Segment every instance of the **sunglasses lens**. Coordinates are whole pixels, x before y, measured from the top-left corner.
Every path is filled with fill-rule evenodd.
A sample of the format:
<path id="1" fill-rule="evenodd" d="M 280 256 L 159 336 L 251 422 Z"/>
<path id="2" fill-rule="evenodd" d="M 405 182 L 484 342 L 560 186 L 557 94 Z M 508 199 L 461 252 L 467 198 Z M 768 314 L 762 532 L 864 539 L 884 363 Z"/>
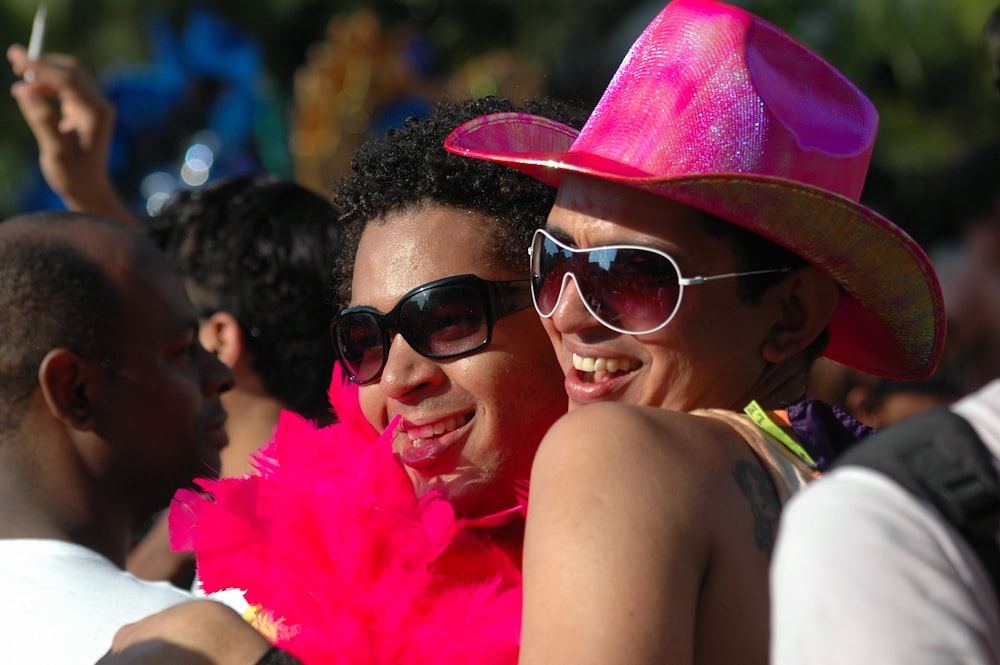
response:
<path id="1" fill-rule="evenodd" d="M 572 264 L 573 260 L 572 252 L 559 246 L 550 238 L 539 232 L 535 233 L 531 255 L 531 286 L 536 308 L 541 316 L 548 317 L 552 315 L 558 303 L 565 274 Z"/>
<path id="2" fill-rule="evenodd" d="M 429 357 L 444 358 L 470 353 L 489 342 L 489 320 L 486 295 L 472 284 L 453 284 L 438 286 L 416 294 L 404 303 L 399 312 L 399 324 L 404 337 L 418 352 Z"/>
<path id="3" fill-rule="evenodd" d="M 337 350 L 347 372 L 358 383 L 367 383 L 379 374 L 382 368 L 385 355 L 384 339 L 379 320 L 371 313 L 362 311 L 349 313 L 338 318 L 333 329 L 333 337 Z"/>
<path id="4" fill-rule="evenodd" d="M 672 317 L 678 305 L 680 287 L 677 268 L 668 258 L 656 252 L 639 248 L 610 247 L 575 251 L 561 246 L 539 232 L 535 238 L 532 256 L 532 285 L 539 313 L 543 316 L 552 316 L 558 303 L 566 273 L 572 273 L 581 296 L 591 312 L 602 324 L 617 330 L 634 333 L 647 332 L 660 326 Z"/>
<path id="5" fill-rule="evenodd" d="M 586 301 L 597 318 L 607 325 L 633 332 L 644 332 L 657 327 L 671 317 L 678 302 L 679 288 L 677 272 L 672 263 L 664 257 L 656 253 L 639 249 L 619 248 L 594 250 L 587 255 L 587 269 L 583 271 L 581 290 Z"/>
<path id="6" fill-rule="evenodd" d="M 472 276 L 459 276 L 417 289 L 404 297 L 389 314 L 384 315 L 365 307 L 352 308 L 340 314 L 334 321 L 331 332 L 340 359 L 353 381 L 360 384 L 374 382 L 381 374 L 388 355 L 388 345 L 394 333 L 399 333 L 416 353 L 432 359 L 452 358 L 472 353 L 486 346 L 491 341 L 491 293 L 484 285 L 488 283 Z M 501 305 L 500 317 L 526 307 L 522 304 L 507 312 Z M 496 283 L 498 289 L 513 288 L 505 283 Z"/>

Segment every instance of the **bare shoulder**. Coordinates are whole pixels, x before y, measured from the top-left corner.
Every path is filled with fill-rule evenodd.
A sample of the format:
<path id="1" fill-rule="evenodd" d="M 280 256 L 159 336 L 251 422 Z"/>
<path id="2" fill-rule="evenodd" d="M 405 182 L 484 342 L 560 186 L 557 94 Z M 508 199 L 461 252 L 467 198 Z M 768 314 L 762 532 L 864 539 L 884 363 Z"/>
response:
<path id="1" fill-rule="evenodd" d="M 608 463 L 623 472 L 628 469 L 637 474 L 649 473 L 661 477 L 665 465 L 683 472 L 685 476 L 694 476 L 706 481 L 717 475 L 729 476 L 737 459 L 752 459 L 738 432 L 716 420 L 664 409 L 608 402 L 592 404 L 573 410 L 558 420 L 544 437 L 536 463 L 540 467 L 567 464 L 597 464 L 604 469 Z"/>
<path id="2" fill-rule="evenodd" d="M 725 663 L 766 661 L 768 557 L 777 520 L 776 494 L 768 491 L 767 475 L 738 433 L 723 421 L 677 412 L 604 402 L 575 410 L 559 420 L 544 438 L 532 469 L 524 554 L 525 602 L 523 649 L 538 657 L 526 662 L 566 662 L 564 652 L 583 657 L 576 642 L 589 626 L 601 625 L 617 636 L 604 651 L 596 652 L 588 643 L 586 662 L 629 662 L 628 654 L 656 654 L 656 662 L 696 662 Z M 719 641 L 720 633 L 733 638 Z"/>
<path id="3" fill-rule="evenodd" d="M 681 412 L 613 403 L 597 403 L 572 411 L 555 423 L 542 442 L 532 472 L 532 500 L 555 496 L 564 510 L 574 505 L 585 511 L 592 510 L 594 501 L 622 506 L 659 505 L 652 523 L 645 525 L 655 529 L 669 529 L 682 525 L 698 525 L 699 537 L 710 541 L 752 531 L 756 549 L 768 556 L 772 548 L 781 506 L 768 474 L 738 432 L 722 421 Z"/>

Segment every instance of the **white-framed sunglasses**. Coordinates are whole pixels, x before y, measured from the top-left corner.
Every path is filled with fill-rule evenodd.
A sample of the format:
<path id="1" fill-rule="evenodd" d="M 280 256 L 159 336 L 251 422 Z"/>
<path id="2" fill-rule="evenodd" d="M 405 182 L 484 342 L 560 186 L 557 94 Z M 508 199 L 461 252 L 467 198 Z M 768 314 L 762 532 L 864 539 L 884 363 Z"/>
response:
<path id="1" fill-rule="evenodd" d="M 653 248 L 633 245 L 613 245 L 584 249 L 576 249 L 565 244 L 543 229 L 537 229 L 529 249 L 532 296 L 535 308 L 541 317 L 550 318 L 554 313 L 570 279 L 574 282 L 584 305 L 592 317 L 609 329 L 624 334 L 640 335 L 655 332 L 669 324 L 679 309 L 685 287 L 722 279 L 787 272 L 792 268 L 777 268 L 704 276 L 684 277 L 675 259 L 665 252 Z"/>

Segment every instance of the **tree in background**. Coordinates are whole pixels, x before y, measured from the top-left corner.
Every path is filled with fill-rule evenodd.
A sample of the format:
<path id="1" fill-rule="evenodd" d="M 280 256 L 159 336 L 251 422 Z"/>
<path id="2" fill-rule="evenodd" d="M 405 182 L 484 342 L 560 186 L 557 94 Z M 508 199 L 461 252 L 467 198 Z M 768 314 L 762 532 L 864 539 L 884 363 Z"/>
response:
<path id="1" fill-rule="evenodd" d="M 158 62 L 164 34 L 171 35 L 180 59 L 194 57 L 183 36 L 201 9 L 210 9 L 259 50 L 259 73 L 242 91 L 256 95 L 249 127 L 253 149 L 249 154 L 263 170 L 294 176 L 296 135 L 310 113 L 313 131 L 320 127 L 319 107 L 295 103 L 303 85 L 322 86 L 314 72 L 324 69 L 317 49 L 334 41 L 330 31 L 345 30 L 356 9 L 367 9 L 381 32 L 375 42 L 395 48 L 397 84 L 411 74 L 410 87 L 394 111 L 416 110 L 439 89 L 453 94 L 498 92 L 501 53 L 516 58 L 519 85 L 539 72 L 541 91 L 593 104 L 642 26 L 662 7 L 662 0 L 545 0 L 342 0 L 333 4 L 316 0 L 218 0 L 211 2 L 152 0 L 49 1 L 48 50 L 72 53 L 107 82 Z M 998 136 L 1000 109 L 983 27 L 993 6 L 986 0 L 758 0 L 734 0 L 779 25 L 831 61 L 871 97 L 881 112 L 881 128 L 865 198 L 872 206 L 889 215 L 924 244 L 952 234 L 950 221 L 939 203 L 942 174 L 974 147 Z M 0 215 L 20 207 L 19 196 L 34 179 L 35 146 L 12 101 L 0 107 Z M 13 0 L 0 6 L 0 32 L 8 42 L 27 40 L 35 1 Z M 239 107 L 239 87 L 231 80 L 185 91 L 190 105 L 227 96 L 230 111 Z M 225 60 L 240 41 L 213 40 L 201 46 Z M 197 131 L 181 136 L 165 131 L 147 140 L 184 149 L 184 139 Z M 375 114 L 367 127 L 353 127 L 353 131 L 383 130 L 393 114 Z M 384 84 L 393 78 L 382 69 L 391 59 L 371 58 Z M 470 75 L 468 62 L 493 59 Z M 302 176 L 323 188 L 323 175 Z M 298 143 L 299 163 L 310 143 Z M 464 68 L 466 89 L 456 87 Z M 151 91 L 144 101 L 151 103 L 157 98 Z"/>

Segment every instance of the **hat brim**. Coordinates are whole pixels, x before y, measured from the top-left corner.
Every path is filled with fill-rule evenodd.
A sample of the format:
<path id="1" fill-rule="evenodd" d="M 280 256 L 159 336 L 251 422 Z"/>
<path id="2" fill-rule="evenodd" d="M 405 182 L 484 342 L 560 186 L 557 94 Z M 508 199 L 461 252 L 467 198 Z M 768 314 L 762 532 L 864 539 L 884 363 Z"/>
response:
<path id="1" fill-rule="evenodd" d="M 883 377 L 899 380 L 917 380 L 933 373 L 944 349 L 945 323 L 943 299 L 935 273 L 924 251 L 904 231 L 876 212 L 844 196 L 782 178 L 736 173 L 687 174 L 674 177 L 652 177 L 632 166 L 570 149 L 578 131 L 572 128 L 544 118 L 519 112 L 480 117 L 458 128 L 446 141 L 445 148 L 457 154 L 507 165 L 556 187 L 566 174 L 579 174 L 624 184 L 688 205 L 738 224 L 793 251 L 829 275 L 843 289 L 840 303 L 829 326 L 831 341 L 823 355 L 838 362 Z"/>

